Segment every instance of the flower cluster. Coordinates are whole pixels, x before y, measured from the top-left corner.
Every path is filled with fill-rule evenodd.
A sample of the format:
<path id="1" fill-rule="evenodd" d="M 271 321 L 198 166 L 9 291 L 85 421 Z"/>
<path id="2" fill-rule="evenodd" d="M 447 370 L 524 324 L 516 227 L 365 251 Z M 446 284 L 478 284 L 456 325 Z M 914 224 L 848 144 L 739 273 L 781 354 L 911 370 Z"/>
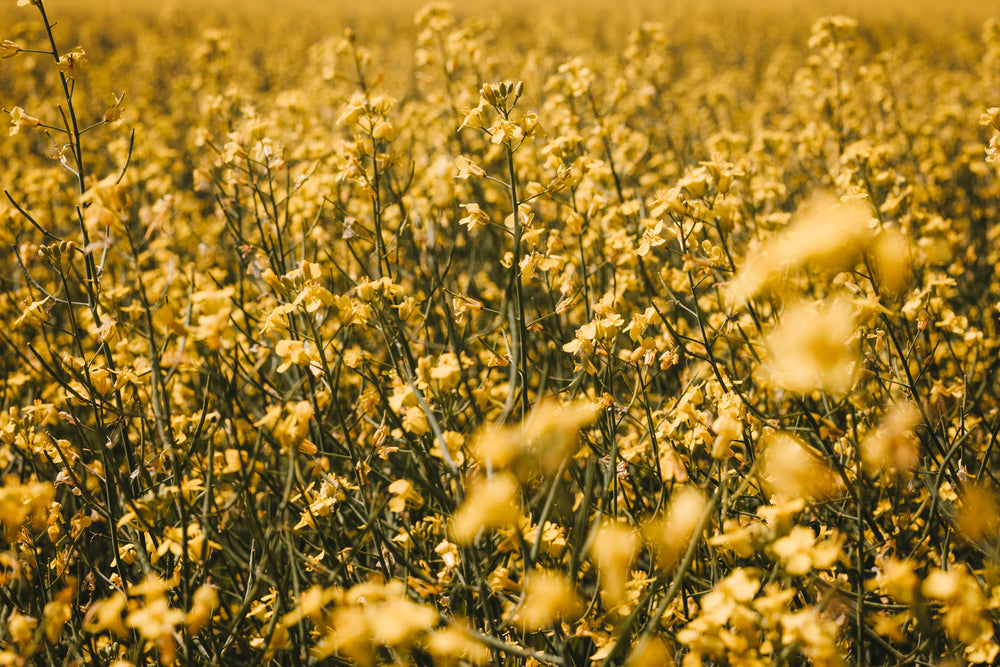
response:
<path id="1" fill-rule="evenodd" d="M 54 11 L 42 0 L 0 6 L 0 89 L 3 95 L 0 309 L 8 325 L 0 333 L 0 664 L 180 664 L 537 665 L 994 664 L 1000 657 L 1000 379 L 1000 22 L 971 0 L 960 22 L 931 3 L 897 3 L 911 20 L 875 2 L 852 18 L 709 0 L 700 7 L 540 3 L 428 5 L 412 15 L 393 4 L 236 2 L 224 8 L 152 5 L 123 14 L 107 3 L 79 2 Z"/>

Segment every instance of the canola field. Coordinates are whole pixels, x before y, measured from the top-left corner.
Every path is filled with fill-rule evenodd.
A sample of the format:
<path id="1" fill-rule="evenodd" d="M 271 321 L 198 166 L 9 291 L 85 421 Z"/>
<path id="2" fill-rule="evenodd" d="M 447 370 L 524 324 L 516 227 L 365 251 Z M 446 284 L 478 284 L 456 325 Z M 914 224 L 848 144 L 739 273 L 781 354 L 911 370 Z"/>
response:
<path id="1" fill-rule="evenodd" d="M 0 665 L 519 665 L 594 666 L 997 664 L 1000 648 L 1000 16 L 987 2 L 599 2 L 431 3 L 191 2 L 3 0 L 0 20 L 0 474 Z"/>

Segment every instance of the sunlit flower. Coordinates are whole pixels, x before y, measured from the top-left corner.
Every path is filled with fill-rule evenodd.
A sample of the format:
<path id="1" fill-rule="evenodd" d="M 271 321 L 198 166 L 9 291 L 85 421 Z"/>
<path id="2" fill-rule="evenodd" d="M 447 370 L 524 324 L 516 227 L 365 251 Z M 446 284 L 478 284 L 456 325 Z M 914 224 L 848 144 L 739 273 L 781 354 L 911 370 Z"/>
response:
<path id="1" fill-rule="evenodd" d="M 763 480 L 766 487 L 773 493 L 780 493 L 786 498 L 819 497 L 829 494 L 835 487 L 835 479 L 831 470 L 814 456 L 808 452 L 804 443 L 794 436 L 787 433 L 776 433 L 767 438 L 763 454 Z"/>
<path id="2" fill-rule="evenodd" d="M 840 394 L 846 393 L 853 387 L 858 361 L 853 342 L 855 328 L 853 308 L 843 301 L 798 304 L 787 309 L 779 325 L 767 339 L 774 373 L 772 379 L 776 384 L 792 391 L 806 393 L 818 389 Z"/>
<path id="3" fill-rule="evenodd" d="M 522 604 L 515 617 L 518 624 L 528 631 L 544 629 L 556 622 L 579 613 L 581 605 L 572 582 L 559 572 L 552 571 L 534 570 L 526 576 Z"/>
<path id="4" fill-rule="evenodd" d="M 828 196 L 818 195 L 800 208 L 792 225 L 762 247 L 753 251 L 744 262 L 727 291 L 731 303 L 738 304 L 777 284 L 788 271 L 803 267 L 829 271 L 847 267 L 871 244 L 873 236 L 869 223 L 873 215 L 867 205 L 858 201 L 840 202 Z"/>
<path id="5" fill-rule="evenodd" d="M 6 58 L 10 58 L 20 53 L 22 49 L 21 45 L 13 41 L 4 38 L 0 44 L 0 59 Z"/>
<path id="6" fill-rule="evenodd" d="M 23 108 L 19 106 L 15 106 L 10 112 L 12 126 L 9 130 L 10 136 L 18 134 L 22 128 L 31 128 L 38 127 L 40 123 L 39 119 L 26 114 Z"/>
<path id="7" fill-rule="evenodd" d="M 615 606 L 624 598 L 626 585 L 629 575 L 629 568 L 638 548 L 638 539 L 634 530 L 620 522 L 606 522 L 598 530 L 591 547 L 591 554 L 598 567 L 604 599 L 611 606 Z"/>
<path id="8" fill-rule="evenodd" d="M 474 484 L 468 491 L 464 502 L 455 513 L 451 523 L 451 530 L 456 542 L 460 544 L 471 544 L 480 530 L 515 525 L 520 516 L 520 492 L 515 478 L 507 473 L 502 473 Z"/>

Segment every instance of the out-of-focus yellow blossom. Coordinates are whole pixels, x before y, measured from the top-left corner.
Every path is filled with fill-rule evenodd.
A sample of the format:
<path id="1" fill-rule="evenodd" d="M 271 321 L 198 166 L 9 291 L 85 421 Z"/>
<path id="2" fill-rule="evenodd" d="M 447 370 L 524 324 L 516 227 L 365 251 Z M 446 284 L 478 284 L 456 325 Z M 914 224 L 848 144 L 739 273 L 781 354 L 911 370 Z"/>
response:
<path id="1" fill-rule="evenodd" d="M 182 611 L 170 607 L 169 602 L 166 597 L 161 596 L 149 600 L 127 615 L 125 622 L 127 626 L 136 630 L 143 637 L 153 641 L 172 634 L 175 627 L 184 621 L 185 615 Z"/>
<path id="2" fill-rule="evenodd" d="M 622 522 L 606 522 L 598 529 L 591 547 L 591 556 L 596 563 L 600 574 L 602 593 L 607 604 L 612 608 L 624 599 L 626 585 L 629 575 L 629 568 L 636 553 L 639 542 L 634 530 Z"/>
<path id="3" fill-rule="evenodd" d="M 788 499 L 822 497 L 832 492 L 836 484 L 836 480 L 831 470 L 807 451 L 804 442 L 789 433 L 781 432 L 770 435 L 766 440 L 763 456 L 763 482 L 771 493 L 778 493 Z"/>
<path id="4" fill-rule="evenodd" d="M 918 442 L 914 429 L 920 422 L 920 414 L 912 404 L 903 404 L 888 411 L 875 431 L 867 436 L 861 444 L 861 452 L 866 466 L 870 472 L 876 472 L 884 468 L 896 471 L 911 471 L 919 462 L 919 451 Z"/>
<path id="5" fill-rule="evenodd" d="M 499 468 L 512 467 L 520 472 L 521 467 L 532 468 L 539 465 L 548 474 L 555 473 L 565 459 L 574 455 L 580 444 L 580 429 L 591 423 L 598 413 L 595 405 L 585 400 L 564 404 L 552 399 L 546 399 L 537 404 L 524 426 L 513 426 L 485 432 L 479 437 L 475 446 L 475 457 L 484 464 Z"/>
<path id="6" fill-rule="evenodd" d="M 644 526 L 642 530 L 643 536 L 653 551 L 661 568 L 668 568 L 673 566 L 681 556 L 691 540 L 699 537 L 694 534 L 707 504 L 704 494 L 688 486 L 681 486 L 673 494 L 663 515 Z"/>
<path id="7" fill-rule="evenodd" d="M 625 663 L 625 667 L 665 667 L 673 664 L 672 653 L 664 640 L 654 636 L 641 638 L 630 651 Z"/>
<path id="8" fill-rule="evenodd" d="M 958 507 L 956 525 L 965 537 L 974 542 L 985 540 L 993 540 L 1000 532 L 1000 506 L 995 495 L 981 485 L 975 484 L 968 484 Z"/>
<path id="9" fill-rule="evenodd" d="M 827 271 L 833 271 L 848 267 L 872 243 L 873 235 L 870 224 L 873 215 L 868 204 L 857 200 L 840 201 L 820 193 L 797 210 L 793 224 L 763 246 L 752 251 L 745 260 L 736 277 L 726 291 L 731 304 L 739 304 L 753 298 L 763 290 L 773 287 L 790 271 L 803 267 Z"/>
<path id="10" fill-rule="evenodd" d="M 807 393 L 817 389 L 843 395 L 852 388 L 857 371 L 858 359 L 854 349 L 855 324 L 852 306 L 845 301 L 836 300 L 831 302 L 802 303 L 788 308 L 782 317 L 779 326 L 770 335 L 767 342 L 770 355 L 770 364 L 773 370 L 772 381 L 778 385 L 794 392 Z"/>
<path id="11" fill-rule="evenodd" d="M 31 482 L 27 484 L 18 483 L 16 478 L 8 478 L 0 488 L 0 522 L 3 526 L 6 542 L 13 543 L 22 526 L 29 525 L 36 530 L 45 526 L 49 508 L 55 496 L 56 491 L 53 485 L 47 482 Z"/>
<path id="12" fill-rule="evenodd" d="M 814 569 L 829 569 L 841 555 L 839 540 L 832 538 L 828 538 L 818 544 L 812 529 L 801 526 L 794 526 L 789 534 L 776 540 L 771 547 L 780 560 L 781 564 L 789 574 L 798 575 L 806 575 Z"/>
<path id="13" fill-rule="evenodd" d="M 38 619 L 26 615 L 15 609 L 10 614 L 7 619 L 7 631 L 9 635 L 19 647 L 23 653 L 33 641 L 34 631 L 38 624 Z"/>
<path id="14" fill-rule="evenodd" d="M 458 667 L 465 664 L 482 665 L 488 663 L 490 655 L 487 647 L 473 638 L 457 624 L 452 624 L 442 629 L 432 632 L 424 642 L 426 649 L 436 660 L 435 664 Z"/>
<path id="15" fill-rule="evenodd" d="M 832 666 L 841 664 L 838 651 L 838 635 L 836 623 L 833 619 L 823 618 L 815 608 L 810 607 L 800 611 L 786 614 L 781 617 L 781 641 L 786 644 L 795 643 L 804 655 L 815 664 Z"/>
<path id="16" fill-rule="evenodd" d="M 528 631 L 545 629 L 558 621 L 569 618 L 580 612 L 581 604 L 572 582 L 561 573 L 549 570 L 534 570 L 525 577 L 522 603 L 514 618 L 518 625 Z"/>
<path id="17" fill-rule="evenodd" d="M 100 632 L 106 630 L 121 638 L 125 638 L 129 634 L 124 622 L 124 614 L 128 607 L 128 600 L 122 592 L 116 591 L 109 597 L 92 603 L 88 609 L 84 621 L 84 629 L 90 632 Z"/>
<path id="18" fill-rule="evenodd" d="M 454 514 L 451 523 L 451 533 L 458 544 L 470 544 L 480 531 L 506 526 L 515 525 L 520 517 L 520 492 L 516 479 L 508 473 L 500 473 L 490 478 L 476 482 L 469 489 L 463 503 Z"/>

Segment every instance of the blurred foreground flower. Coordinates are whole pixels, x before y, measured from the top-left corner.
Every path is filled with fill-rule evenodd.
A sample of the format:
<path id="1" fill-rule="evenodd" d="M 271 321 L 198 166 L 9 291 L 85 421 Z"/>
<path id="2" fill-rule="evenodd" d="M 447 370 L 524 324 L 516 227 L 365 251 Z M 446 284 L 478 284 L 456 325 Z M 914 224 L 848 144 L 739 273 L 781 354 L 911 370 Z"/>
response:
<path id="1" fill-rule="evenodd" d="M 830 195 L 818 194 L 800 207 L 794 217 L 795 221 L 784 231 L 747 257 L 736 277 L 727 290 L 728 301 L 735 306 L 774 286 L 785 277 L 788 271 L 804 267 L 827 271 L 835 271 L 850 266 L 873 241 L 873 233 L 869 224 L 872 214 L 867 204 L 857 200 L 839 201 Z"/>
<path id="2" fill-rule="evenodd" d="M 629 568 L 637 551 L 638 541 L 634 531 L 625 523 L 609 521 L 603 524 L 598 530 L 591 548 L 591 554 L 598 567 L 603 595 L 610 607 L 616 605 L 624 599 L 629 575 Z"/>
<path id="3" fill-rule="evenodd" d="M 858 359 L 850 344 L 855 332 L 854 314 L 851 306 L 843 300 L 799 304 L 786 310 L 779 325 L 768 338 L 774 373 L 771 379 L 778 385 L 794 392 L 807 393 L 817 389 L 839 394 L 847 393 L 853 387 Z"/>
<path id="4" fill-rule="evenodd" d="M 544 629 L 556 622 L 567 618 L 579 613 L 581 606 L 572 582 L 559 572 L 536 570 L 527 575 L 525 580 L 523 604 L 516 614 L 515 619 L 521 627 L 528 631 Z"/>
<path id="5" fill-rule="evenodd" d="M 862 441 L 861 452 L 866 466 L 870 472 L 876 472 L 885 468 L 895 471 L 909 471 L 919 464 L 919 454 L 918 441 L 912 429 L 920 423 L 920 416 L 915 406 L 908 404 L 893 409 L 886 414 L 878 428 Z"/>
<path id="6" fill-rule="evenodd" d="M 480 530 L 515 525 L 520 517 L 520 492 L 515 478 L 509 474 L 503 473 L 486 480 L 476 483 L 469 491 L 462 506 L 456 511 L 451 524 L 452 533 L 456 542 L 463 545 L 472 544 Z"/>
<path id="7" fill-rule="evenodd" d="M 538 404 L 523 426 L 516 425 L 485 433 L 479 439 L 475 447 L 476 457 L 483 464 L 497 468 L 510 468 L 521 474 L 521 464 L 531 468 L 541 467 L 544 472 L 552 474 L 557 471 L 565 458 L 576 453 L 580 444 L 580 429 L 591 423 L 597 414 L 594 404 L 586 400 L 565 404 L 547 398 Z"/>
<path id="8" fill-rule="evenodd" d="M 763 481 L 770 494 L 778 493 L 787 498 L 810 498 L 826 496 L 834 490 L 836 481 L 832 471 L 808 452 L 804 443 L 796 437 L 786 433 L 776 433 L 767 439 L 763 453 Z"/>
<path id="9" fill-rule="evenodd" d="M 687 486 L 681 486 L 672 496 L 663 516 L 646 525 L 643 530 L 643 535 L 657 559 L 658 566 L 665 569 L 670 568 L 678 561 L 691 540 L 697 538 L 695 533 L 706 505 L 706 500 L 702 493 Z"/>

